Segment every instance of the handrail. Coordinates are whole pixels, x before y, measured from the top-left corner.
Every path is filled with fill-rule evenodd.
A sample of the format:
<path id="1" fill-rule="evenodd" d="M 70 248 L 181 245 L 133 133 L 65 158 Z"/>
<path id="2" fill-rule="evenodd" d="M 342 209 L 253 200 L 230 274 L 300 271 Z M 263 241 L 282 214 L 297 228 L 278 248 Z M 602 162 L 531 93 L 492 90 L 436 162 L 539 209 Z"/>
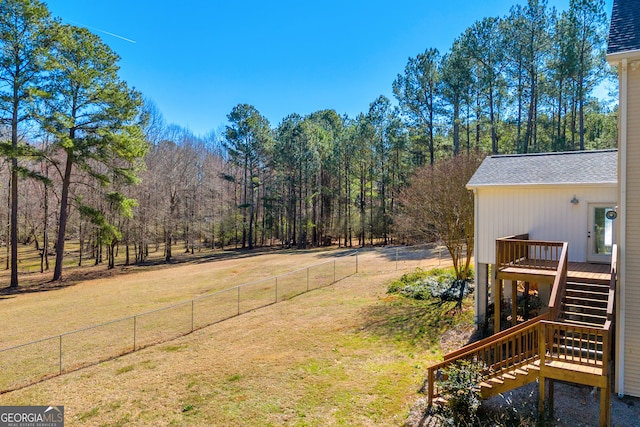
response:
<path id="1" fill-rule="evenodd" d="M 568 253 L 568 243 L 564 242 L 562 245 L 562 250 L 556 275 L 554 281 L 549 302 L 550 320 L 558 320 L 560 313 L 560 307 L 565 291 L 567 279 Z"/>
<path id="2" fill-rule="evenodd" d="M 475 366 L 482 380 L 517 368 L 528 364 L 538 359 L 538 336 L 540 319 L 536 320 L 532 319 L 525 327 L 521 326 L 510 329 L 485 341 L 484 344 L 469 348 L 463 353 L 447 358 L 443 361 L 428 368 L 427 390 L 428 398 L 428 405 L 431 406 L 438 390 L 435 381 L 441 370 L 460 360 L 467 360 Z"/>
<path id="3" fill-rule="evenodd" d="M 613 320 L 614 311 L 615 293 L 617 285 L 617 265 L 618 251 L 617 244 L 613 244 L 612 249 L 612 255 L 610 273 L 611 276 L 610 281 L 608 301 L 607 310 L 607 320 Z"/>
<path id="4" fill-rule="evenodd" d="M 497 341 L 495 340 L 501 339 L 521 330 L 536 324 L 537 323 L 542 320 L 549 320 L 548 313 L 544 313 L 527 321 L 478 341 L 469 344 L 457 350 L 443 356 L 445 361 L 447 361 L 470 352 L 485 345 Z"/>
<path id="5" fill-rule="evenodd" d="M 499 240 L 529 240 L 529 233 L 522 233 L 524 234 L 514 235 L 508 236 L 497 239 Z"/>
<path id="6" fill-rule="evenodd" d="M 539 270 L 556 270 L 561 256 L 563 246 L 565 242 L 542 241 L 514 238 L 519 236 L 496 239 L 496 262 L 498 270 L 500 270 L 511 267 L 526 268 L 531 268 Z"/>

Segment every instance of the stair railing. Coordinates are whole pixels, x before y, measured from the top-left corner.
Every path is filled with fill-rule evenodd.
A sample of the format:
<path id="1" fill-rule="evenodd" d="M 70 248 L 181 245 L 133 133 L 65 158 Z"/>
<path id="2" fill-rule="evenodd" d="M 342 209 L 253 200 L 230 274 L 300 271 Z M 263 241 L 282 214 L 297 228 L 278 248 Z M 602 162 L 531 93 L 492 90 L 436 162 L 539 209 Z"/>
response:
<path id="1" fill-rule="evenodd" d="M 456 352 L 447 355 L 445 360 L 428 368 L 427 383 L 427 393 L 428 405 L 431 406 L 435 397 L 441 393 L 438 381 L 447 379 L 444 371 L 453 364 L 462 360 L 468 361 L 475 370 L 480 373 L 481 382 L 488 379 L 531 363 L 539 359 L 538 353 L 539 337 L 539 322 L 548 316 L 544 314 L 500 333 L 464 347 Z"/>
<path id="2" fill-rule="evenodd" d="M 603 328 L 586 327 L 557 322 L 562 310 L 562 303 L 566 288 L 568 260 L 568 242 L 539 242 L 526 240 L 529 235 L 520 235 L 497 240 L 497 267 L 519 266 L 526 265 L 540 269 L 555 266 L 556 272 L 549 303 L 549 312 L 477 342 L 468 345 L 444 356 L 443 361 L 428 368 L 427 383 L 427 393 L 428 407 L 432 406 L 434 398 L 440 394 L 438 380 L 446 380 L 446 368 L 462 360 L 468 361 L 480 374 L 480 382 L 488 379 L 538 361 L 542 368 L 546 362 L 558 361 L 601 369 L 601 376 L 608 377 L 614 307 L 614 297 L 617 281 L 617 246 L 613 245 L 612 252 L 611 275 L 607 313 L 608 318 Z M 543 264 L 531 256 L 531 247 L 545 247 L 562 248 L 554 249 L 550 258 L 547 251 Z M 536 255 L 542 254 L 538 249 L 534 249 Z"/>
<path id="3" fill-rule="evenodd" d="M 615 293 L 617 285 L 617 270 L 618 248 L 615 243 L 612 247 L 612 256 L 610 273 L 611 275 L 609 290 L 607 310 L 607 320 L 614 322 L 614 313 Z"/>
<path id="4" fill-rule="evenodd" d="M 559 319 L 562 308 L 562 301 L 565 295 L 567 279 L 568 259 L 568 243 L 564 242 L 562 245 L 562 250 L 559 258 L 555 277 L 549 301 L 549 306 L 550 320 L 554 321 Z"/>

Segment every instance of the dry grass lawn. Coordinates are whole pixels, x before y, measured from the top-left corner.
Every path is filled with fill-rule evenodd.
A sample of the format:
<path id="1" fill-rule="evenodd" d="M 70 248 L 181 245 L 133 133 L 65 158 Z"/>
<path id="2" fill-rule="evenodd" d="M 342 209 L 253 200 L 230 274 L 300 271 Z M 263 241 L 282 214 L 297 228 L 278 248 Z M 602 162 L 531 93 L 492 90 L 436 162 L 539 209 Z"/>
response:
<path id="1" fill-rule="evenodd" d="M 424 259 L 424 252 L 402 258 L 396 272 L 396 259 L 391 252 L 371 250 L 360 255 L 359 273 L 337 283 L 202 329 L 186 336 L 0 396 L 0 405 L 65 405 L 67 426 L 147 426 L 170 425 L 233 426 L 396 426 L 402 424 L 421 384 L 427 367 L 436 359 L 441 332 L 448 327 L 469 328 L 464 325 L 449 325 L 449 318 L 430 319 L 430 307 L 397 300 L 386 295 L 386 285 L 409 267 L 438 265 L 438 258 Z M 237 259 L 178 266 L 88 281 L 53 291 L 13 295 L 0 301 L 1 343 L 24 341 L 132 314 L 204 294 L 211 291 L 323 261 L 333 254 L 323 251 L 279 252 Z"/>

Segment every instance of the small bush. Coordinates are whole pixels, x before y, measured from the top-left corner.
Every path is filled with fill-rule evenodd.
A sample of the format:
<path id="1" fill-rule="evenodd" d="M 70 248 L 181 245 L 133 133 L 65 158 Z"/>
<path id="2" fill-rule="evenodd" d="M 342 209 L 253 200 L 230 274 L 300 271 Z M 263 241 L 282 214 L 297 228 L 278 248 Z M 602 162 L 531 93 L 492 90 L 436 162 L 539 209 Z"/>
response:
<path id="1" fill-rule="evenodd" d="M 443 424 L 453 426 L 472 426 L 478 422 L 477 413 L 481 403 L 481 396 L 479 387 L 480 377 L 477 367 L 467 360 L 462 360 L 451 365 L 448 369 L 444 370 L 446 380 L 440 381 L 440 387 L 443 396 L 447 401 L 440 414 L 442 418 Z"/>
<path id="2" fill-rule="evenodd" d="M 408 298 L 419 300 L 427 300 L 432 298 L 436 298 L 446 301 L 460 301 L 474 291 L 470 282 L 456 279 L 452 269 L 434 269 L 426 272 L 418 268 L 415 272 L 405 274 L 398 280 L 392 283 L 388 289 L 388 293 L 394 293 L 402 295 Z"/>

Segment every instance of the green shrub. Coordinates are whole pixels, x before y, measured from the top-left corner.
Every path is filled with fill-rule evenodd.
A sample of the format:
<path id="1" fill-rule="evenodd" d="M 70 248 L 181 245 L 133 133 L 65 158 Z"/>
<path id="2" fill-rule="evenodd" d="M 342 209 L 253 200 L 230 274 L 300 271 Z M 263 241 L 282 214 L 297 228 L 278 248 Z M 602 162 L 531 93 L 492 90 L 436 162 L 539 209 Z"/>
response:
<path id="1" fill-rule="evenodd" d="M 464 360 L 460 360 L 444 370 L 444 376 L 445 380 L 441 380 L 439 386 L 442 391 L 442 395 L 447 401 L 446 405 L 442 408 L 441 414 L 443 424 L 454 426 L 472 426 L 478 422 L 477 412 L 480 406 L 481 400 L 480 389 L 478 385 L 480 381 L 480 375 L 478 371 L 478 367 L 473 365 L 470 361 Z"/>
<path id="2" fill-rule="evenodd" d="M 470 281 L 457 280 L 454 275 L 453 269 L 441 269 L 437 268 L 426 272 L 418 268 L 415 272 L 405 274 L 398 280 L 393 282 L 388 289 L 388 293 L 393 293 L 417 300 L 427 300 L 432 298 L 436 298 L 446 301 L 460 301 L 474 291 Z M 469 277 L 474 277 L 471 273 Z"/>

